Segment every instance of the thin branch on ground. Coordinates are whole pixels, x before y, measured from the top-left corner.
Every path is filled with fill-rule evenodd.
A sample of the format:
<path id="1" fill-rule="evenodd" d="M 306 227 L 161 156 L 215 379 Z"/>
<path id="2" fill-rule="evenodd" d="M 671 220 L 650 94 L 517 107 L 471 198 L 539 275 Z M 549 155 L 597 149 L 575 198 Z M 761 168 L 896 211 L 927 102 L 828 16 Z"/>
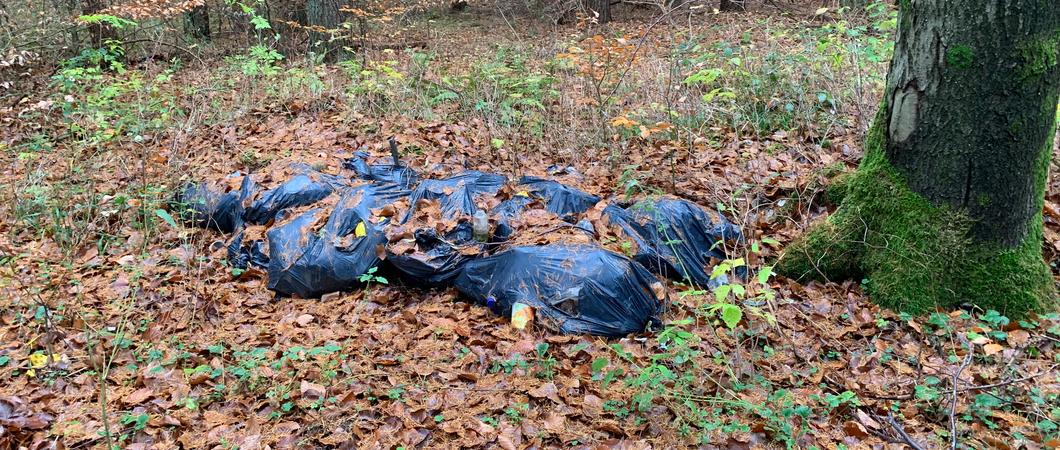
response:
<path id="1" fill-rule="evenodd" d="M 892 413 L 888 412 L 888 417 L 887 415 L 888 422 L 897 435 L 903 439 L 905 443 L 915 450 L 924 450 L 904 429 L 902 425 L 895 418 Z"/>
<path id="2" fill-rule="evenodd" d="M 991 384 L 966 387 L 960 389 L 960 392 L 975 391 L 995 388 L 1028 381 L 1032 380 L 1046 374 L 1053 373 L 1055 369 L 1060 368 L 1060 363 L 1051 366 L 1047 369 L 1038 373 L 1010 380 Z"/>
<path id="3" fill-rule="evenodd" d="M 959 386 L 960 375 L 972 361 L 974 354 L 974 346 L 962 335 L 958 335 L 961 342 L 967 349 L 967 354 L 960 366 L 954 373 L 952 379 L 952 391 L 950 408 L 949 413 L 951 441 L 950 450 L 955 450 L 958 444 L 957 433 L 957 425 L 956 410 L 960 391 Z"/>

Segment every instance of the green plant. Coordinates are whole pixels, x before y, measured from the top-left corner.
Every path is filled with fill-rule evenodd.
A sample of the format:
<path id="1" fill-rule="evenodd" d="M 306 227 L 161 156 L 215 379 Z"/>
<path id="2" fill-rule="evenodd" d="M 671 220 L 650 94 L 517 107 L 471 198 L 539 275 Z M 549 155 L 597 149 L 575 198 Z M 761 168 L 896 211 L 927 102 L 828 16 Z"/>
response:
<path id="1" fill-rule="evenodd" d="M 528 131 L 536 135 L 540 135 L 545 118 L 546 103 L 557 97 L 559 93 L 553 87 L 555 80 L 553 74 L 547 71 L 538 71 L 528 66 L 528 61 L 524 55 L 511 49 L 499 47 L 491 59 L 479 62 L 473 65 L 469 74 L 456 79 L 460 86 L 459 91 L 465 93 L 459 97 L 463 112 L 481 114 L 490 122 L 497 123 L 503 126 Z M 453 96 L 442 92 L 445 97 Z"/>
<path id="2" fill-rule="evenodd" d="M 1007 403 L 996 395 L 991 393 L 982 393 L 976 395 L 973 400 L 963 419 L 969 422 L 973 418 L 977 419 L 991 429 L 996 429 L 1000 426 L 992 420 L 994 410 L 1001 410 Z"/>
<path id="3" fill-rule="evenodd" d="M 862 404 L 853 391 L 845 391 L 838 394 L 827 394 L 819 400 L 831 410 L 833 410 L 845 405 L 854 406 L 859 406 Z"/>
<path id="4" fill-rule="evenodd" d="M 506 374 L 511 374 L 516 368 L 525 370 L 528 366 L 527 362 L 521 355 L 517 355 L 509 359 L 498 361 L 494 361 L 490 369 L 490 373 L 497 373 L 502 371 Z"/>
<path id="5" fill-rule="evenodd" d="M 131 434 L 145 429 L 150 418 L 150 414 L 144 413 L 135 414 L 127 413 L 120 416 L 120 423 L 126 427 L 131 429 Z M 123 441 L 128 438 L 130 433 L 126 433 L 119 439 Z"/>
<path id="6" fill-rule="evenodd" d="M 406 391 L 405 387 L 402 384 L 393 388 L 388 389 L 387 394 L 387 398 L 396 401 L 401 402 L 405 401 L 403 397 Z"/>
<path id="7" fill-rule="evenodd" d="M 504 410 L 505 416 L 510 423 L 517 425 L 522 422 L 526 414 L 529 410 L 529 404 L 527 403 L 516 402 Z"/>
<path id="8" fill-rule="evenodd" d="M 946 331 L 950 330 L 949 319 L 947 315 L 939 312 L 934 312 L 929 317 L 928 324 L 934 326 L 936 329 Z"/>
<path id="9" fill-rule="evenodd" d="M 549 354 L 549 344 L 543 342 L 535 345 L 535 357 L 534 362 L 535 368 L 533 375 L 538 378 L 551 379 L 555 376 L 555 367 L 557 364 L 557 360 Z"/>
<path id="10" fill-rule="evenodd" d="M 365 273 L 360 275 L 358 279 L 361 283 L 365 283 L 365 289 L 369 290 L 373 282 L 374 283 L 386 285 L 390 282 L 384 277 L 377 275 L 376 274 L 378 270 L 378 266 L 374 266 L 369 268 Z"/>

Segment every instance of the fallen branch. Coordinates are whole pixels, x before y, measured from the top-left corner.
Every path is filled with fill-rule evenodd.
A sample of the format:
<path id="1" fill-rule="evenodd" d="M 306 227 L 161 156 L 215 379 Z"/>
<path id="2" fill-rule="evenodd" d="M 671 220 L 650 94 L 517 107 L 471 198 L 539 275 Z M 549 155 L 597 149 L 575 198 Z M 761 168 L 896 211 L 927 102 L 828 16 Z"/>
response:
<path id="1" fill-rule="evenodd" d="M 915 450 L 924 450 L 904 429 L 900 423 L 895 418 L 892 413 L 888 412 L 888 422 L 892 428 L 905 443 Z"/>

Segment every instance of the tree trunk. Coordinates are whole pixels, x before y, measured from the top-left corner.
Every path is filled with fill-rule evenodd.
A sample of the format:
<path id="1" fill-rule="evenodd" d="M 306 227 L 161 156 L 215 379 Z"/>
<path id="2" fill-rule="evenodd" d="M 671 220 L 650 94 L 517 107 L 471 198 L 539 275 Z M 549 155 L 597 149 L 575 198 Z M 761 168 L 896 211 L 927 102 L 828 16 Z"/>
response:
<path id="1" fill-rule="evenodd" d="M 746 7 L 745 6 L 745 0 L 720 0 L 719 7 L 719 11 L 744 11 Z"/>
<path id="2" fill-rule="evenodd" d="M 194 37 L 208 42 L 211 38 L 210 22 L 209 11 L 206 4 L 195 7 L 187 13 L 186 17 L 187 33 Z"/>
<path id="3" fill-rule="evenodd" d="M 341 0 L 307 0 L 306 5 L 306 19 L 310 29 L 310 48 L 319 53 L 324 53 L 327 60 L 332 61 L 343 59 L 343 41 L 335 38 L 332 32 L 338 31 L 343 20 L 343 16 L 340 10 Z"/>
<path id="4" fill-rule="evenodd" d="M 107 41 L 113 40 L 117 38 L 117 34 L 115 29 L 105 23 L 99 22 L 88 25 L 88 30 L 89 40 L 88 44 L 90 48 L 102 48 L 106 46 Z M 81 0 L 81 11 L 83 15 L 92 15 L 99 14 L 104 8 L 103 0 Z"/>
<path id="5" fill-rule="evenodd" d="M 1009 0 L 1005 2 L 970 2 L 966 0 L 903 0 L 897 41 L 880 112 L 865 142 L 865 155 L 859 169 L 831 189 L 843 199 L 834 215 L 788 247 L 777 268 L 788 276 L 834 279 L 866 279 L 868 292 L 880 303 L 915 313 L 966 302 L 1016 315 L 1055 303 L 1053 279 L 1041 256 L 1043 202 L 1052 149 L 1060 84 L 1060 3 L 1052 0 Z"/>
<path id="6" fill-rule="evenodd" d="M 594 14 L 599 24 L 611 22 L 611 7 L 610 0 L 587 0 L 587 6 L 590 11 L 590 14 Z"/>

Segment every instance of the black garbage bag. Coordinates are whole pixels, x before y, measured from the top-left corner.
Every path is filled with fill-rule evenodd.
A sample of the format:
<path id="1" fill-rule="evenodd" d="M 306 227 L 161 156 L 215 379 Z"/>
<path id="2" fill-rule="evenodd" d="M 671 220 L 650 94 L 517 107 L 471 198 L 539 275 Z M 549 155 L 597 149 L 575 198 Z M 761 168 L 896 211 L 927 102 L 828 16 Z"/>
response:
<path id="1" fill-rule="evenodd" d="M 285 209 L 312 204 L 323 199 L 340 187 L 346 185 L 340 178 L 335 176 L 307 170 L 292 177 L 288 180 L 275 188 L 261 193 L 246 209 L 243 215 L 244 221 L 251 224 L 261 225 L 273 220 L 279 212 Z"/>
<path id="2" fill-rule="evenodd" d="M 196 227 L 213 229 L 226 233 L 231 233 L 242 226 L 244 210 L 243 202 L 256 191 L 256 186 L 250 176 L 237 173 L 226 178 L 243 176 L 239 190 L 224 192 L 212 189 L 207 183 L 188 184 L 174 197 L 173 206 L 183 221 Z"/>
<path id="3" fill-rule="evenodd" d="M 583 213 L 594 206 L 600 201 L 600 197 L 595 196 L 553 180 L 534 177 L 524 176 L 519 181 L 519 189 L 526 189 L 530 196 L 544 200 L 547 210 L 568 221 L 572 221 L 575 215 Z"/>
<path id="4" fill-rule="evenodd" d="M 720 214 L 715 214 L 715 218 L 700 206 L 686 200 L 671 198 L 661 198 L 641 201 L 625 209 L 612 204 L 603 210 L 611 225 L 617 225 L 636 246 L 634 259 L 655 273 L 674 280 L 691 282 L 700 287 L 713 287 L 717 282 L 711 279 L 711 258 L 722 260 L 727 259 L 724 243 L 743 240 L 739 229 Z"/>
<path id="5" fill-rule="evenodd" d="M 396 184 L 403 189 L 412 189 L 419 180 L 419 176 L 417 172 L 410 168 L 404 166 L 392 164 L 369 164 L 367 161 L 369 154 L 363 151 L 357 151 L 354 156 L 348 159 L 343 162 L 343 167 L 354 172 L 358 178 L 369 181 L 387 182 Z"/>
<path id="6" fill-rule="evenodd" d="M 404 220 L 405 222 L 413 215 L 416 204 L 421 200 L 439 200 L 443 215 L 447 218 L 457 218 L 461 216 L 472 216 L 477 210 L 474 200 L 476 195 L 482 194 L 495 195 L 507 182 L 507 178 L 503 175 L 487 173 L 476 171 L 468 171 L 448 178 L 436 180 L 423 180 L 410 195 L 410 209 Z"/>
<path id="7" fill-rule="evenodd" d="M 554 214 L 564 221 L 574 223 L 578 215 L 583 213 L 598 203 L 600 198 L 555 181 L 541 178 L 524 176 L 520 179 L 518 189 L 525 189 L 494 207 L 492 212 L 496 218 L 496 224 L 491 241 L 496 243 L 506 241 L 515 231 L 512 226 L 511 221 L 517 217 L 532 204 L 536 201 L 542 201 L 546 210 Z"/>
<path id="8" fill-rule="evenodd" d="M 360 277 L 380 262 L 381 249 L 387 243 L 383 228 L 389 220 L 381 217 L 378 222 L 373 222 L 372 209 L 390 204 L 400 198 L 408 195 L 408 191 L 398 189 L 393 184 L 367 184 L 346 189 L 318 231 L 315 227 L 327 212 L 324 208 L 315 208 L 274 227 L 267 234 L 269 250 L 268 275 L 268 288 L 282 295 L 296 295 L 303 298 L 316 297 L 326 293 L 351 289 L 360 284 Z"/>
<path id="9" fill-rule="evenodd" d="M 400 243 L 388 246 L 387 260 L 391 266 L 399 272 L 406 284 L 427 288 L 449 287 L 459 274 L 465 263 L 475 258 L 477 254 L 483 252 L 483 246 L 474 240 L 472 224 L 463 220 L 452 229 L 442 235 L 434 228 L 421 228 L 414 231 L 414 241 L 411 245 Z M 472 249 L 465 253 L 463 249 Z"/>
<path id="10" fill-rule="evenodd" d="M 227 252 L 229 264 L 232 268 L 244 269 L 252 267 L 263 269 L 268 267 L 269 258 L 265 241 L 261 239 L 246 239 L 246 230 L 244 229 L 236 233 L 227 245 Z"/>
<path id="11" fill-rule="evenodd" d="M 536 320 L 554 327 L 563 333 L 619 337 L 660 325 L 659 316 L 663 305 L 657 293 L 664 292 L 661 283 L 642 266 L 621 255 L 593 246 L 578 245 L 518 246 L 492 256 L 467 262 L 454 284 L 462 294 L 489 307 L 499 315 L 510 316 L 513 303 L 523 303 L 534 308 Z"/>
<path id="12" fill-rule="evenodd" d="M 459 220 L 453 228 L 441 232 L 434 226 L 419 226 L 412 233 L 413 239 L 403 239 L 389 246 L 387 254 L 388 263 L 397 270 L 407 284 L 425 288 L 445 287 L 450 285 L 465 263 L 483 251 L 483 247 L 474 240 L 472 225 L 467 219 L 478 210 L 474 197 L 481 194 L 495 195 L 507 181 L 506 176 L 473 171 L 468 171 L 459 175 L 439 180 L 423 180 L 410 196 L 410 208 L 401 223 L 408 224 L 416 213 L 416 205 L 419 200 L 438 200 L 443 218 Z"/>
<path id="13" fill-rule="evenodd" d="M 496 222 L 491 238 L 491 242 L 498 243 L 507 241 L 515 231 L 511 223 L 512 219 L 516 218 L 531 204 L 537 200 L 525 195 L 516 195 L 499 203 L 491 210 Z"/>

